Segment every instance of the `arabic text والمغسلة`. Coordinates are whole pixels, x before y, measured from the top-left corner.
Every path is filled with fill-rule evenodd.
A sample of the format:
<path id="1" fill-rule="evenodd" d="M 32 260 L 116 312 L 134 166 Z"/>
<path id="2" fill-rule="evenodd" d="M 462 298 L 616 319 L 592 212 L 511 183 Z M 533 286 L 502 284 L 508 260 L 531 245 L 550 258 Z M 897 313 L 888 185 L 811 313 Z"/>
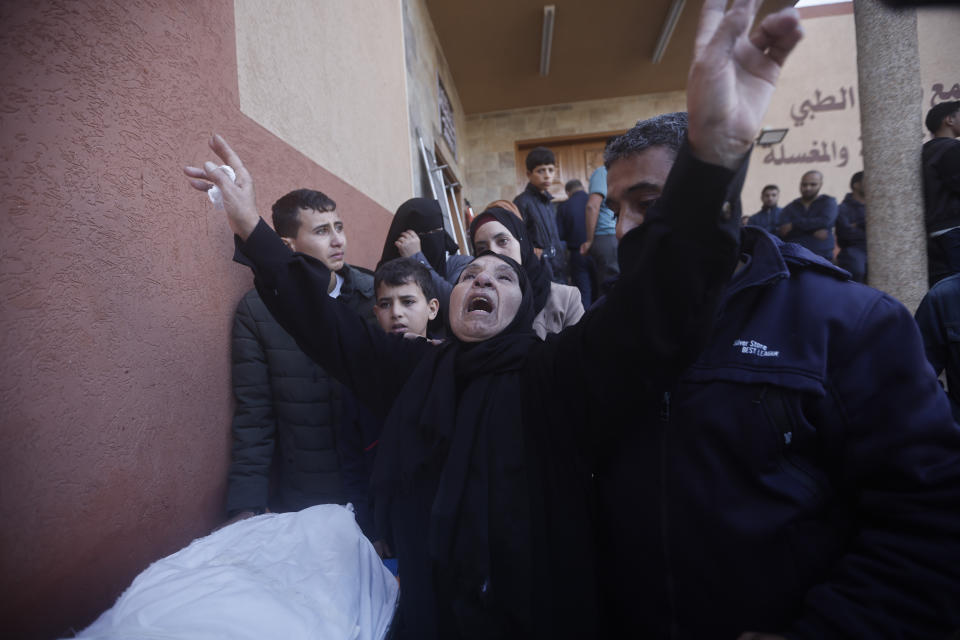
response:
<path id="1" fill-rule="evenodd" d="M 777 149 L 772 147 L 763 158 L 763 163 L 776 165 L 787 164 L 808 164 L 828 162 L 837 162 L 836 167 L 845 167 L 849 161 L 849 151 L 845 145 L 838 145 L 836 141 L 813 141 L 811 149 L 804 153 L 788 155 L 783 144 L 779 144 L 779 158 L 777 154 Z"/>

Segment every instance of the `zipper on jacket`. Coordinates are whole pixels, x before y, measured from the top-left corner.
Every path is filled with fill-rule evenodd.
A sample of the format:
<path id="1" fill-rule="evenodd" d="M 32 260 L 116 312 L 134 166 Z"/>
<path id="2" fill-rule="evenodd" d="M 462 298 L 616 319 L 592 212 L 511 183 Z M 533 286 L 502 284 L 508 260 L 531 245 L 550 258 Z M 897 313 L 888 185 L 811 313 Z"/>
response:
<path id="1" fill-rule="evenodd" d="M 665 586 L 667 598 L 667 638 L 679 638 L 679 626 L 676 619 L 676 610 L 675 583 L 670 560 L 667 489 L 668 472 L 667 447 L 668 428 L 670 419 L 670 407 L 671 395 L 670 391 L 665 391 L 662 396 L 660 412 L 660 491 L 661 543 L 665 572 Z"/>

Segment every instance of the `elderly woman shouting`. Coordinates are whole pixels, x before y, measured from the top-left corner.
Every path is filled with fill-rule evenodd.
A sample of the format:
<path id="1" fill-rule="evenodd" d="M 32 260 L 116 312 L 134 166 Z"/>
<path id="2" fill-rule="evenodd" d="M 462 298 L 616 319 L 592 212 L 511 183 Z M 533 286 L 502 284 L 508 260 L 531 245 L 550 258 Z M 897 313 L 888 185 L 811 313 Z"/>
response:
<path id="1" fill-rule="evenodd" d="M 196 189 L 221 188 L 230 227 L 239 238 L 238 258 L 253 267 L 256 285 L 269 309 L 306 352 L 386 420 L 374 476 L 374 495 L 388 506 L 403 590 L 396 625 L 403 638 L 595 638 L 598 603 L 591 548 L 590 458 L 606 445 L 607 434 L 587 430 L 587 406 L 619 406 L 667 386 L 694 359 L 709 333 L 720 294 L 738 259 L 739 191 L 745 170 L 744 160 L 768 104 L 782 60 L 800 37 L 793 10 L 768 16 L 751 40 L 746 33 L 756 2 L 737 0 L 727 12 L 722 1 L 706 0 L 688 87 L 689 137 L 646 224 L 623 237 L 620 248 L 622 278 L 605 303 L 562 332 L 541 342 L 533 333 L 534 293 L 525 270 L 508 256 L 483 253 L 465 268 L 451 292 L 448 319 L 451 339 L 441 345 L 383 334 L 325 295 L 330 276 L 322 263 L 289 250 L 258 216 L 250 175 L 235 152 L 217 135 L 211 141 L 212 150 L 237 172 L 236 184 L 212 163 L 185 171 Z"/>

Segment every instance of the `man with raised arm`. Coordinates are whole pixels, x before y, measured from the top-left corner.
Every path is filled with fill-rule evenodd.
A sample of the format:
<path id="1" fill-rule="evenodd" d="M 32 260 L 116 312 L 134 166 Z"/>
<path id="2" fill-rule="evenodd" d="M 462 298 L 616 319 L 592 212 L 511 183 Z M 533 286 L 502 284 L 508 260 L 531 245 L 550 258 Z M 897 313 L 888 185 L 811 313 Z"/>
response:
<path id="1" fill-rule="evenodd" d="M 850 281 L 848 274 L 812 252 L 748 226 L 740 232 L 742 259 L 721 300 L 711 338 L 692 364 L 651 403 L 638 394 L 598 415 L 593 429 L 616 423 L 621 429 L 594 466 L 598 499 L 597 563 L 607 638 L 629 629 L 631 637 L 695 639 L 947 638 L 960 622 L 960 430 L 925 358 L 919 333 L 908 311 L 889 295 Z M 627 238 L 651 218 L 684 159 L 685 114 L 675 112 L 644 120 L 607 147 L 608 203 L 618 215 L 617 235 Z M 629 380 L 636 367 L 620 373 Z"/>

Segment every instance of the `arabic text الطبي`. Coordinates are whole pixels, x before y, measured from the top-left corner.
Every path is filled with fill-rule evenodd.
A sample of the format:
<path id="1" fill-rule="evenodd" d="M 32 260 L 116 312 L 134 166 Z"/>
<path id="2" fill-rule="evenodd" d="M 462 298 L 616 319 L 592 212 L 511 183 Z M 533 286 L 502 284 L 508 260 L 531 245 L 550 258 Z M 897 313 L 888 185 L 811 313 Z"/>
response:
<path id="1" fill-rule="evenodd" d="M 794 107 L 791 105 L 790 115 L 793 119 L 796 126 L 802 126 L 807 118 L 814 119 L 814 114 L 818 112 L 840 110 L 847 109 L 849 96 L 849 107 L 855 106 L 854 88 L 852 87 L 840 87 L 840 100 L 832 95 L 823 95 L 820 89 L 815 89 L 814 96 L 814 100 L 807 99 L 800 103 L 799 114 L 794 113 Z"/>

